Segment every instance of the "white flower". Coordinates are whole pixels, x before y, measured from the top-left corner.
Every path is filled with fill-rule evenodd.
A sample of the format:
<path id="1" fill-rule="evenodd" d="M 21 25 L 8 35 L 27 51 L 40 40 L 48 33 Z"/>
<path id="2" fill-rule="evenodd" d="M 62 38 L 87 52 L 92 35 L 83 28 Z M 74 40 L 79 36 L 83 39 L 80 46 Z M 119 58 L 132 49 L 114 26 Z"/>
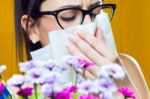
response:
<path id="1" fill-rule="evenodd" d="M 121 66 L 117 64 L 110 64 L 102 66 L 98 75 L 100 78 L 100 76 L 104 77 L 102 76 L 108 77 L 109 76 L 114 78 L 115 79 L 121 79 L 121 80 L 125 78 L 125 73 L 122 67 L 123 66 Z"/>
<path id="2" fill-rule="evenodd" d="M 0 68 L 0 74 L 7 69 L 6 65 L 1 65 Z"/>
<path id="3" fill-rule="evenodd" d="M 113 80 L 109 78 L 102 78 L 100 79 L 95 81 L 94 84 L 98 86 L 96 87 L 100 90 L 98 91 L 102 93 L 106 92 L 115 93 L 117 90 L 117 86 Z"/>
<path id="4" fill-rule="evenodd" d="M 23 75 L 13 75 L 7 82 L 8 85 L 13 86 L 19 87 L 20 86 L 23 84 L 25 79 Z"/>
<path id="5" fill-rule="evenodd" d="M 52 93 L 53 95 L 52 90 L 52 86 L 49 84 L 44 84 L 43 86 L 42 84 L 41 90 L 41 94 L 42 92 L 43 96 L 47 97 L 51 97 Z"/>
<path id="6" fill-rule="evenodd" d="M 53 60 L 47 60 L 49 61 L 45 62 L 44 66 L 50 70 L 52 70 L 56 65 L 55 61 Z"/>
<path id="7" fill-rule="evenodd" d="M 114 96 L 114 94 L 110 92 L 104 92 L 103 94 L 102 92 L 102 97 L 99 99 L 115 99 Z"/>
<path id="8" fill-rule="evenodd" d="M 20 62 L 19 64 L 19 68 L 21 72 L 26 72 L 32 68 L 39 66 L 37 67 L 42 66 L 44 65 L 44 62 L 42 61 L 38 61 L 32 60 L 30 61 L 24 62 Z"/>
<path id="9" fill-rule="evenodd" d="M 95 87 L 93 86 L 93 82 L 89 80 L 87 80 L 77 85 L 78 91 L 80 93 L 86 95 L 90 94 L 95 92 Z"/>
<path id="10" fill-rule="evenodd" d="M 44 83 L 48 83 L 53 85 L 57 83 L 58 84 L 63 83 L 63 77 L 60 73 L 53 71 L 49 72 L 49 73 L 45 75 L 44 82 Z"/>
<path id="11" fill-rule="evenodd" d="M 79 74 L 77 74 L 77 83 L 79 83 L 79 84 L 85 81 L 85 78 Z"/>
<path id="12" fill-rule="evenodd" d="M 43 67 L 35 67 L 27 71 L 25 76 L 26 80 L 26 82 L 34 83 L 38 84 L 42 84 L 46 81 L 44 81 L 45 77 L 49 72 L 49 70 L 47 68 Z"/>

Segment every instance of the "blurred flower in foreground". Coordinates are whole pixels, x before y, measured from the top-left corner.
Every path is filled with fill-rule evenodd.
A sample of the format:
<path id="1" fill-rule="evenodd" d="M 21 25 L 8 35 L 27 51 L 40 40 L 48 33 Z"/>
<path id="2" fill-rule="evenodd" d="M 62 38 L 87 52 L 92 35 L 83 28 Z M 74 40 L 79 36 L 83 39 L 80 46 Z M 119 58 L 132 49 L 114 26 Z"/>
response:
<path id="1" fill-rule="evenodd" d="M 1 65 L 0 68 L 0 74 L 7 69 L 6 66 L 7 65 Z"/>
<path id="2" fill-rule="evenodd" d="M 20 96 L 25 97 L 32 96 L 33 92 L 33 88 L 29 87 L 25 87 L 27 88 L 23 88 L 19 91 L 18 92 L 17 94 Z"/>
<path id="3" fill-rule="evenodd" d="M 12 86 L 19 87 L 24 84 L 25 80 L 24 76 L 22 75 L 13 75 L 7 82 L 8 85 Z"/>
<path id="4" fill-rule="evenodd" d="M 119 88 L 118 92 L 119 92 L 124 95 L 125 98 L 129 98 L 136 99 L 136 94 L 135 96 L 134 90 L 128 87 L 123 87 Z"/>

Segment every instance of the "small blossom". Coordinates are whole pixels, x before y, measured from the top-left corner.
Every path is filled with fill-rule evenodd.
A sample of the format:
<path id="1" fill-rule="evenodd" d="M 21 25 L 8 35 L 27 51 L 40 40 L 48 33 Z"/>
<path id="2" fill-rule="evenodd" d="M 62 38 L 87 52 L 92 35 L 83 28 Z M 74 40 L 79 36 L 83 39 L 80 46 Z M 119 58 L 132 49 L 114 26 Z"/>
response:
<path id="1" fill-rule="evenodd" d="M 19 87 L 24 84 L 24 81 L 25 79 L 23 75 L 13 75 L 7 82 L 8 85 L 12 86 Z"/>
<path id="2" fill-rule="evenodd" d="M 93 82 L 89 80 L 86 80 L 86 81 L 79 84 L 78 84 L 77 88 L 78 86 L 78 92 L 82 94 L 87 95 L 93 93 L 95 91 L 95 87 L 93 87 Z"/>
<path id="3" fill-rule="evenodd" d="M 74 67 L 77 72 L 83 72 L 84 69 L 90 66 L 91 66 L 95 65 L 91 62 L 87 60 L 78 58 L 79 57 L 75 57 L 71 56 L 73 57 L 66 57 L 66 59 L 65 59 L 67 63 L 68 64 L 73 67 Z"/>
<path id="4" fill-rule="evenodd" d="M 96 84 L 98 88 L 101 93 L 108 92 L 113 93 L 117 92 L 117 86 L 113 80 L 108 78 L 102 78 L 100 79 L 95 81 L 95 85 Z"/>
<path id="5" fill-rule="evenodd" d="M 56 99 L 73 99 L 71 93 L 66 91 L 63 91 L 56 94 Z"/>
<path id="6" fill-rule="evenodd" d="M 44 78 L 44 83 L 47 83 L 52 84 L 52 85 L 57 83 L 58 84 L 63 83 L 63 78 L 61 74 L 57 72 L 53 71 L 52 71 L 48 73 L 47 73 Z"/>
<path id="7" fill-rule="evenodd" d="M 38 84 L 42 84 L 46 81 L 43 80 L 45 80 L 45 76 L 49 73 L 49 70 L 47 68 L 43 67 L 36 67 L 34 68 L 33 68 L 27 71 L 25 76 L 26 80 L 26 82 L 28 82 Z"/>
<path id="8" fill-rule="evenodd" d="M 21 72 L 26 72 L 32 68 L 38 66 L 45 64 L 43 63 L 45 62 L 32 60 L 30 61 L 24 62 L 20 62 L 19 64 L 19 68 Z"/>
<path id="9" fill-rule="evenodd" d="M 111 92 L 103 92 L 102 95 L 101 99 L 115 99 L 114 94 Z"/>
<path id="10" fill-rule="evenodd" d="M 71 92 L 76 92 L 77 91 L 77 87 L 76 86 L 72 86 L 70 87 L 65 89 L 64 91 Z"/>
<path id="11" fill-rule="evenodd" d="M 0 68 L 0 74 L 7 69 L 6 65 L 1 65 Z"/>
<path id="12" fill-rule="evenodd" d="M 41 90 L 41 94 L 42 92 L 43 96 L 47 97 L 51 97 L 53 93 L 52 90 L 52 86 L 48 84 L 44 84 L 43 86 L 42 84 Z"/>
<path id="13" fill-rule="evenodd" d="M 27 88 L 24 88 L 17 92 L 19 93 L 16 93 L 20 96 L 21 96 L 25 97 L 32 96 L 33 92 L 33 88 L 29 87 L 25 87 Z"/>
<path id="14" fill-rule="evenodd" d="M 0 94 L 2 94 L 5 88 L 5 86 L 1 81 L 0 83 Z"/>
<path id="15" fill-rule="evenodd" d="M 116 64 L 107 64 L 109 65 L 102 66 L 98 75 L 99 78 L 103 76 L 107 77 L 108 76 L 113 77 L 115 79 L 124 79 L 125 75 L 125 73 L 123 69 L 120 65 Z"/>
<path id="16" fill-rule="evenodd" d="M 56 99 L 73 99 L 72 96 L 73 98 L 72 93 L 77 91 L 77 87 L 76 86 L 72 86 L 68 88 L 67 88 L 60 92 L 56 94 Z"/>
<path id="17" fill-rule="evenodd" d="M 133 89 L 126 87 L 122 87 L 120 88 L 119 88 L 118 92 L 122 93 L 126 98 L 129 98 L 136 99 L 136 96 L 133 90 Z"/>
<path id="18" fill-rule="evenodd" d="M 79 83 L 79 84 L 85 81 L 85 78 L 79 74 L 77 74 L 77 83 Z"/>
<path id="19" fill-rule="evenodd" d="M 44 84 L 43 86 L 42 84 L 41 90 L 41 94 L 42 92 L 43 96 L 48 97 L 52 97 L 56 96 L 56 93 L 60 92 L 63 88 L 62 89 L 61 85 L 57 84 L 52 85 L 50 84 Z"/>
<path id="20" fill-rule="evenodd" d="M 52 60 L 47 60 L 49 61 L 45 62 L 44 66 L 50 70 L 52 70 L 56 65 L 56 63 Z"/>

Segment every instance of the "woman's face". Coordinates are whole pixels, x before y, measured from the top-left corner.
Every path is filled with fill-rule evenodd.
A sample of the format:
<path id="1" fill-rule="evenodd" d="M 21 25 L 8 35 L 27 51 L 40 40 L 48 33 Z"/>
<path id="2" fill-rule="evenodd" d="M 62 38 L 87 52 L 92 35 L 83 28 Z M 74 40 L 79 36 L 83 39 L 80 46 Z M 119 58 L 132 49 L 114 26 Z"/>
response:
<path id="1" fill-rule="evenodd" d="M 39 18 L 39 22 L 38 26 L 35 27 L 37 27 L 34 31 L 36 36 L 33 36 L 32 35 L 32 33 L 29 33 L 29 36 L 32 36 L 32 37 L 28 37 L 31 39 L 35 39 L 40 41 L 42 45 L 42 46 L 46 46 L 49 42 L 48 36 L 48 32 L 55 30 L 57 30 L 61 29 L 61 28 L 57 22 L 55 17 L 51 15 L 43 15 L 43 16 Z M 98 3 L 99 0 L 45 0 L 41 5 L 41 11 L 51 11 L 63 8 L 69 7 L 80 6 L 80 8 L 84 9 L 88 9 L 91 6 L 97 3 Z M 83 24 L 90 23 L 91 21 L 90 16 L 88 15 L 86 15 L 84 20 L 83 23 Z"/>

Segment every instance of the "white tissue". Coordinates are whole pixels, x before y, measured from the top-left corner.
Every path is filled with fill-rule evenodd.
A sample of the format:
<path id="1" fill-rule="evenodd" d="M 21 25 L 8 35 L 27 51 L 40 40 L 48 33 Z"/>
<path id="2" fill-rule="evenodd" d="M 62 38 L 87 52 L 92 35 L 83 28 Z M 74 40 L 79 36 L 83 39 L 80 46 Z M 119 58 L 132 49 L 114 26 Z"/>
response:
<path id="1" fill-rule="evenodd" d="M 101 11 L 101 13 L 96 17 L 96 21 L 89 24 L 83 25 L 79 25 L 71 28 L 60 30 L 52 31 L 48 33 L 50 42 L 50 44 L 49 44 L 45 47 L 35 51 L 31 52 L 31 56 L 33 60 L 45 60 L 45 61 L 50 59 L 59 60 L 64 56 L 69 55 L 66 48 L 66 44 L 68 40 L 68 37 L 72 34 L 76 32 L 76 31 L 80 29 L 84 29 L 90 33 L 92 35 L 94 35 L 96 28 L 97 27 L 101 27 L 102 29 L 105 40 L 108 45 L 111 48 L 115 51 L 116 51 L 115 43 L 114 42 L 113 35 L 112 31 L 111 26 L 108 15 L 105 12 Z"/>

